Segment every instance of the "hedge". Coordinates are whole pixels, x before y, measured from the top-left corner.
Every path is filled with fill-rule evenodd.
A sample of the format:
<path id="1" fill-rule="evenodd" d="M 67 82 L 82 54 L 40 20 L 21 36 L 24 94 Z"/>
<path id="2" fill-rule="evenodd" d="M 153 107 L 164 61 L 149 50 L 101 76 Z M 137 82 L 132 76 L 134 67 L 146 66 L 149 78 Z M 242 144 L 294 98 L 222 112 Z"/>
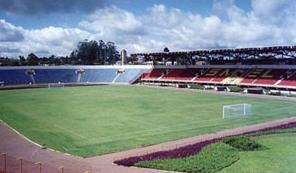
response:
<path id="1" fill-rule="evenodd" d="M 238 86 L 229 86 L 227 87 L 230 92 L 240 92 L 244 90 Z"/>
<path id="2" fill-rule="evenodd" d="M 253 140 L 249 137 L 243 136 L 238 136 L 236 137 L 229 137 L 222 139 L 222 142 L 231 146 L 239 150 L 240 151 L 255 151 L 264 149 L 267 148 L 257 142 Z"/>
<path id="3" fill-rule="evenodd" d="M 189 87 L 190 85 L 190 89 L 204 89 L 204 86 L 199 84 L 190 84 Z"/>

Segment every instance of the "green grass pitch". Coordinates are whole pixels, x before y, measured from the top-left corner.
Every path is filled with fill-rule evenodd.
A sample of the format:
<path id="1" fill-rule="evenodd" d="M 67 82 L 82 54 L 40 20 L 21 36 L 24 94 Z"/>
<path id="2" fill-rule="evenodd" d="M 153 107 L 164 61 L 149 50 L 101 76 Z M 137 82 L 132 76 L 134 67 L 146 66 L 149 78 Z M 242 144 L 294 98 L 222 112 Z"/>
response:
<path id="1" fill-rule="evenodd" d="M 232 165 L 224 169 L 220 173 L 238 173 L 236 172 L 245 173 L 290 173 L 295 172 L 296 168 L 295 161 L 296 163 L 296 149 L 295 151 L 296 145 L 296 133 L 287 133 L 285 134 L 278 134 L 266 135 L 255 137 L 255 140 L 261 144 L 267 147 L 268 149 L 260 151 L 252 152 L 240 152 L 240 160 Z"/>
<path id="2" fill-rule="evenodd" d="M 97 86 L 95 87 L 76 87 L 60 89 L 35 89 L 13 90 L 0 91 L 0 118 L 14 128 L 32 140 L 36 142 L 61 151 L 80 156 L 90 156 L 119 151 L 132 148 L 169 141 L 235 127 L 287 117 L 295 116 L 296 112 L 295 102 L 287 101 L 280 101 L 239 96 L 233 96 L 176 90 L 159 89 L 155 88 L 131 86 Z M 222 105 L 237 104 L 239 103 L 247 103 L 252 104 L 254 115 L 248 118 L 222 120 Z"/>

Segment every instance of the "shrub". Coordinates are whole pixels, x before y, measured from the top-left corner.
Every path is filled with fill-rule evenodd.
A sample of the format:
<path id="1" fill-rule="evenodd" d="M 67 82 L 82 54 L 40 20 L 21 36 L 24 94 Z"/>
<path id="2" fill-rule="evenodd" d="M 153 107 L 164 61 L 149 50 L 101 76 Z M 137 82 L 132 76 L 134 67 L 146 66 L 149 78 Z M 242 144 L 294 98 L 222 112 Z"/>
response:
<path id="1" fill-rule="evenodd" d="M 197 173 L 212 173 L 223 169 L 224 168 L 229 166 L 238 160 L 239 160 L 239 155 L 238 150 L 228 145 L 221 142 L 217 142 L 219 143 L 212 144 L 205 147 L 199 154 L 187 157 L 174 159 L 153 160 L 149 161 L 142 161 L 137 163 L 136 166 L 147 168 L 159 169 L 163 170 L 174 171 L 184 172 Z"/>
<path id="2" fill-rule="evenodd" d="M 230 137 L 222 139 L 222 140 L 224 143 L 229 145 L 241 151 L 254 151 L 261 150 L 265 148 L 264 146 L 255 141 L 250 139 L 250 137 L 243 136 L 239 136 L 237 137 Z"/>
<path id="3" fill-rule="evenodd" d="M 189 87 L 190 85 L 190 89 L 204 89 L 204 86 L 199 84 L 190 84 Z"/>
<path id="4" fill-rule="evenodd" d="M 227 87 L 230 92 L 240 92 L 244 90 L 238 86 L 229 86 Z"/>

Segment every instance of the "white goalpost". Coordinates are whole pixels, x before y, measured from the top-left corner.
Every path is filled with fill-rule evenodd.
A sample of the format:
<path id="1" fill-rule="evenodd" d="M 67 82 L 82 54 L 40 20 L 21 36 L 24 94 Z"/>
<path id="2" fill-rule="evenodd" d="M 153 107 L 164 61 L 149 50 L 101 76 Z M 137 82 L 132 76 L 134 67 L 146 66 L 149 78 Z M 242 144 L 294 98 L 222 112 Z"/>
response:
<path id="1" fill-rule="evenodd" d="M 64 83 L 59 82 L 57 83 L 48 83 L 48 87 L 49 89 L 54 88 L 64 88 L 65 87 Z"/>
<path id="2" fill-rule="evenodd" d="M 248 116 L 252 115 L 252 106 L 253 105 L 244 103 L 242 104 L 227 105 L 223 106 L 223 119 L 230 118 L 249 117 Z"/>

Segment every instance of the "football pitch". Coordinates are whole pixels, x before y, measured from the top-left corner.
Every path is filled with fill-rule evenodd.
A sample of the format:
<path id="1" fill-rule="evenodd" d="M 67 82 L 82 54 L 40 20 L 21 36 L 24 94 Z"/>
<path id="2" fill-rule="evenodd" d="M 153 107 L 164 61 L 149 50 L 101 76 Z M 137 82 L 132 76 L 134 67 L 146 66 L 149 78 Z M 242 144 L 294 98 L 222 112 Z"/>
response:
<path id="1" fill-rule="evenodd" d="M 72 87 L 49 89 L 45 88 L 39 89 L 30 89 L 10 90 L 0 91 L 0 119 L 2 120 L 33 141 L 38 143 L 63 152 L 86 157 L 119 151 L 194 136 L 215 131 L 237 127 L 296 115 L 296 102 L 239 96 L 235 96 L 178 90 L 162 89 L 146 87 L 132 86 L 114 86 L 79 87 Z M 222 119 L 222 105 L 238 104 L 241 103 L 247 103 L 252 105 L 253 116 L 247 118 L 233 119 Z"/>
<path id="2" fill-rule="evenodd" d="M 224 169 L 220 173 L 238 173 L 236 172 L 245 173 L 262 173 L 266 172 L 271 173 L 291 173 L 295 171 L 296 167 L 295 163 L 296 159 L 295 155 L 296 153 L 295 149 L 296 145 L 296 136 L 295 132 L 293 133 L 287 133 L 267 135 L 258 136 L 254 138 L 258 142 L 268 148 L 262 151 L 248 152 L 240 152 L 240 160 L 232 165 Z"/>

